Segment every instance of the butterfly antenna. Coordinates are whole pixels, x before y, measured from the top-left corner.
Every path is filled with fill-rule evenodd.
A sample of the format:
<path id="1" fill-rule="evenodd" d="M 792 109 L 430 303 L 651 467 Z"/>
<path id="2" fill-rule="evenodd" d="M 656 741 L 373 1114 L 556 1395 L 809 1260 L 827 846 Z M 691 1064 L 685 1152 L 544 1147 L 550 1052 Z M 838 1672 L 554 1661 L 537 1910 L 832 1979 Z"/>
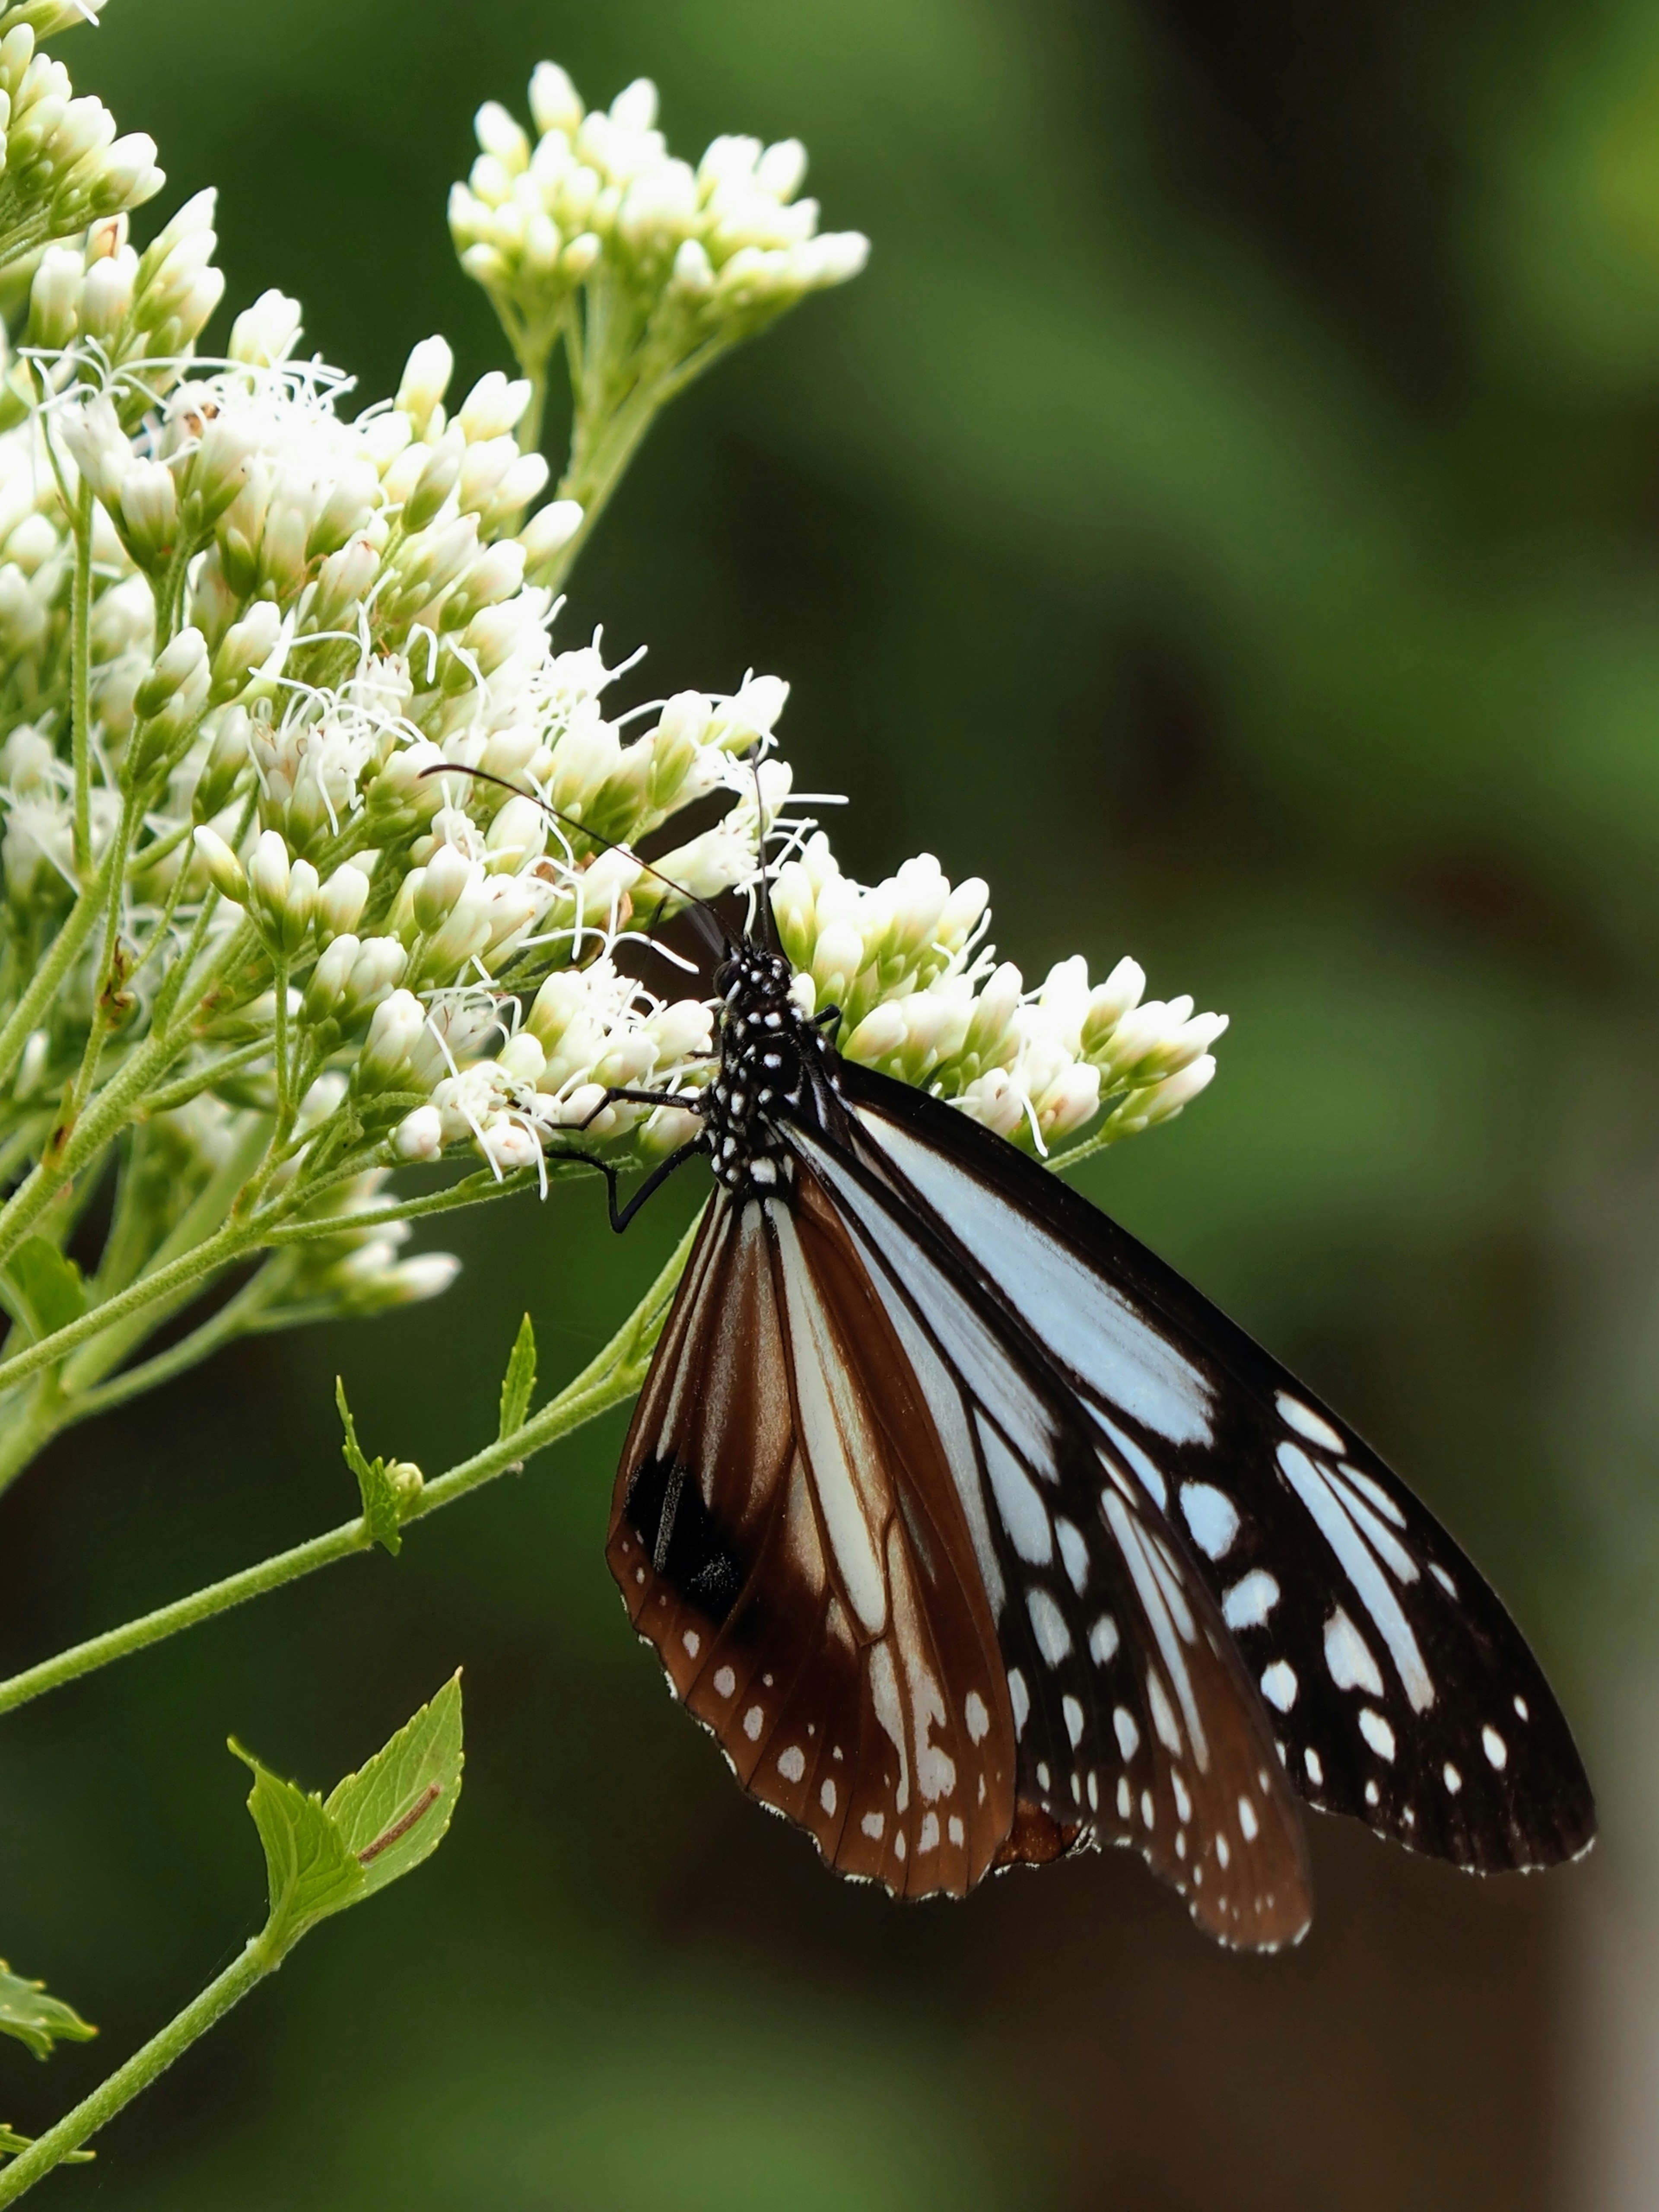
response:
<path id="1" fill-rule="evenodd" d="M 772 951 L 780 952 L 781 949 L 770 898 L 770 880 L 768 854 L 769 835 L 765 819 L 760 775 L 762 744 L 758 741 L 748 755 L 754 781 L 757 805 L 757 854 L 760 869 L 760 908 L 764 933 Z"/>
<path id="2" fill-rule="evenodd" d="M 732 950 L 730 937 L 711 903 L 679 884 L 621 842 L 595 831 L 559 809 L 534 791 L 526 791 L 506 779 L 478 768 L 470 768 L 443 762 L 422 771 L 419 780 L 446 775 L 460 775 L 491 784 L 514 795 L 528 798 L 562 827 L 606 849 L 623 854 L 641 869 L 703 915 L 718 937 L 722 949 L 728 953 Z"/>

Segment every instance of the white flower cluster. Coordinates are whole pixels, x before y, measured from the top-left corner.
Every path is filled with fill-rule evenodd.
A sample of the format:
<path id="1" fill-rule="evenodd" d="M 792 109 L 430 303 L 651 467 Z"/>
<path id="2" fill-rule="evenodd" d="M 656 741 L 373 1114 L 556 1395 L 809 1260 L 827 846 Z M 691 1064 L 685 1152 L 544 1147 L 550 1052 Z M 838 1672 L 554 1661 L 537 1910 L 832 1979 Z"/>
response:
<path id="1" fill-rule="evenodd" d="M 575 1150 L 621 1167 L 648 1164 L 690 1136 L 715 1044 L 713 1005 L 651 933 L 681 904 L 752 884 L 767 836 L 787 840 L 771 895 L 807 1010 L 839 1006 L 841 1047 L 1043 1152 L 1109 1108 L 1103 1138 L 1168 1119 L 1209 1079 L 1221 1018 L 1151 1002 L 1132 961 L 1091 989 L 1082 961 L 1063 962 L 1034 993 L 989 951 L 985 884 L 950 884 L 927 855 L 871 890 L 842 877 L 823 834 L 787 817 L 791 775 L 774 749 L 788 687 L 752 674 L 728 696 L 686 690 L 617 714 L 603 643 L 556 648 L 554 584 L 594 510 L 549 491 L 550 469 L 526 433 L 540 375 L 485 374 L 454 404 L 450 348 L 436 337 L 415 347 L 394 397 L 358 410 L 339 372 L 299 360 L 300 308 L 272 290 L 236 318 L 223 360 L 198 361 L 195 343 L 221 296 L 209 192 L 187 202 L 141 253 L 84 165 L 111 135 L 31 52 L 15 9 L 0 16 L 0 76 L 12 101 L 0 234 L 33 188 L 14 162 L 24 127 L 82 229 L 33 251 L 27 343 L 0 368 L 0 1147 L 12 1179 L 49 1158 L 91 1189 L 108 1155 L 76 1147 L 124 1141 L 108 1276 L 133 1283 L 161 1252 L 246 1224 L 267 1259 L 231 1304 L 245 1328 L 373 1309 L 443 1288 L 453 1263 L 399 1256 L 410 1206 L 387 1175 L 461 1153 L 545 1188 L 550 1162 Z M 695 171 L 665 154 L 648 85 L 591 114 L 548 65 L 532 84 L 537 147 L 496 107 L 479 117 L 485 152 L 454 208 L 469 265 L 523 319 L 562 295 L 577 391 L 570 483 L 600 502 L 676 378 L 806 290 L 853 273 L 864 240 L 817 236 L 799 148 L 718 138 Z M 673 839 L 675 817 L 723 793 L 714 824 Z"/>
<path id="2" fill-rule="evenodd" d="M 806 150 L 797 139 L 764 146 L 757 139 L 727 135 L 713 140 L 696 167 L 669 153 L 657 123 L 658 91 L 647 79 L 635 80 L 605 109 L 586 110 L 565 70 L 544 61 L 531 77 L 528 102 L 538 136 L 535 144 L 502 105 L 486 102 L 475 120 L 480 151 L 467 182 L 452 188 L 449 222 L 464 266 L 524 329 L 553 321 L 570 291 L 600 270 L 633 289 L 663 295 L 684 317 L 692 343 L 734 321 L 749 331 L 810 291 L 842 283 L 861 270 L 869 243 L 860 233 L 819 234 L 817 201 L 796 198 L 806 171 Z"/>
<path id="3" fill-rule="evenodd" d="M 805 1012 L 840 1008 L 837 1042 L 847 1056 L 946 1098 L 1004 1136 L 1042 1151 L 1088 1124 L 1106 1103 L 1117 1101 L 1100 1134 L 1109 1139 L 1135 1133 L 1175 1115 L 1211 1081 L 1216 1065 L 1209 1049 L 1227 1026 L 1224 1015 L 1194 1012 L 1193 1000 L 1145 1001 L 1145 971 L 1127 957 L 1092 988 L 1081 955 L 1057 963 L 1036 990 L 1027 993 L 1018 968 L 996 961 L 983 936 L 988 924 L 988 885 L 975 877 L 953 887 L 929 854 L 904 863 L 894 878 L 867 890 L 845 878 L 821 832 L 777 871 L 771 894 L 781 944 L 798 972 L 796 992 Z"/>
<path id="4" fill-rule="evenodd" d="M 755 334 L 809 294 L 848 281 L 865 266 L 869 242 L 860 233 L 819 233 L 817 202 L 797 197 L 807 165 L 802 144 L 725 135 L 712 141 L 696 167 L 669 154 L 657 121 L 656 87 L 637 79 L 605 109 L 586 109 L 563 70 L 543 62 L 530 82 L 535 143 L 501 104 L 487 102 L 476 117 L 479 152 L 467 182 L 452 188 L 449 224 L 463 266 L 485 289 L 538 398 L 531 425 L 538 434 L 550 356 L 562 339 L 569 365 L 575 415 L 570 465 L 562 489 L 592 512 L 661 405 L 731 346 Z"/>
<path id="5" fill-rule="evenodd" d="M 36 51 L 38 42 L 72 22 L 94 17 L 98 7 L 47 3 L 9 9 L 0 21 L 0 263 L 11 261 L 53 239 L 69 236 L 98 221 L 137 207 L 159 191 L 165 179 L 155 165 L 155 143 L 143 133 L 118 137 L 115 121 L 96 97 L 76 97 L 64 64 Z"/>

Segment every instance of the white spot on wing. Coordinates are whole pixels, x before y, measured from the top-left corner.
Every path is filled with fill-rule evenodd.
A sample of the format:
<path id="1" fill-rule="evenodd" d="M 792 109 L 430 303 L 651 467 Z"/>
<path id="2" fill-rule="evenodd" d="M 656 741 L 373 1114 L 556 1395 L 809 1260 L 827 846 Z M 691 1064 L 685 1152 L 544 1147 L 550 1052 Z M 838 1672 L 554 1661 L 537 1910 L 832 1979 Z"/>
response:
<path id="1" fill-rule="evenodd" d="M 803 1752 L 799 1746 L 792 1746 L 786 1748 L 779 1756 L 776 1763 L 780 1772 L 791 1783 L 798 1783 L 804 1776 L 805 1761 Z"/>
<path id="2" fill-rule="evenodd" d="M 1236 1631 L 1263 1626 L 1280 1595 L 1279 1587 L 1274 1577 L 1265 1570 L 1254 1569 L 1225 1592 L 1221 1607 L 1226 1626 Z"/>
<path id="3" fill-rule="evenodd" d="M 1358 1727 L 1366 1741 L 1379 1756 L 1390 1760 L 1395 1757 L 1396 1744 L 1394 1729 L 1384 1717 L 1370 1708 L 1364 1708 L 1358 1716 Z"/>
<path id="4" fill-rule="evenodd" d="M 1146 1680 L 1147 1696 L 1156 1734 L 1171 1754 L 1178 1754 L 1182 1747 L 1178 1727 L 1161 1679 L 1156 1673 L 1149 1672 Z"/>
<path id="5" fill-rule="evenodd" d="M 1058 1666 L 1072 1650 L 1071 1636 L 1064 1617 L 1048 1591 L 1035 1586 L 1027 1592 L 1027 1608 L 1034 1634 L 1042 1655 L 1050 1667 Z"/>
<path id="6" fill-rule="evenodd" d="M 1241 1796 L 1237 1802 L 1240 1830 L 1246 1841 L 1254 1841 L 1259 1833 L 1259 1821 L 1252 1802 L 1247 1796 Z"/>
<path id="7" fill-rule="evenodd" d="M 1068 1520 L 1061 1517 L 1056 1519 L 1054 1528 L 1066 1574 L 1075 1591 L 1081 1596 L 1087 1583 L 1090 1564 L 1086 1544 L 1080 1531 Z"/>
<path id="8" fill-rule="evenodd" d="M 1287 1391 L 1280 1390 L 1275 1392 L 1275 1401 L 1282 1419 L 1302 1437 L 1330 1450 L 1340 1453 L 1347 1450 L 1346 1440 L 1328 1420 Z"/>
<path id="9" fill-rule="evenodd" d="M 1075 1748 L 1080 1741 L 1084 1731 L 1085 1717 L 1082 1706 L 1075 1698 L 1066 1694 L 1062 1699 L 1062 1712 L 1072 1746 Z"/>
<path id="10" fill-rule="evenodd" d="M 834 1816 L 837 1802 L 836 1785 L 832 1778 L 825 1778 L 820 1789 L 820 1801 L 823 1809 L 827 1815 Z"/>
<path id="11" fill-rule="evenodd" d="M 975 1422 L 998 1512 L 1018 1555 L 1030 1565 L 1047 1565 L 1053 1557 L 1053 1536 L 1048 1512 L 1033 1482 L 995 1430 L 977 1414 Z"/>
<path id="12" fill-rule="evenodd" d="M 724 1665 L 715 1672 L 713 1681 L 713 1686 L 716 1693 L 723 1698 L 730 1698 L 735 1688 L 735 1673 L 729 1665 Z"/>
<path id="13" fill-rule="evenodd" d="M 886 1815 L 878 1810 L 863 1814 L 860 1823 L 862 1832 L 872 1840 L 879 1840 L 884 1833 Z"/>
<path id="14" fill-rule="evenodd" d="M 701 1647 L 701 1637 L 695 1629 L 686 1629 L 682 1634 L 682 1642 L 688 1656 L 696 1659 Z"/>
<path id="15" fill-rule="evenodd" d="M 1121 1705 L 1113 1709 L 1113 1725 L 1123 1759 L 1127 1761 L 1133 1758 L 1139 1743 L 1139 1731 L 1134 1717 L 1127 1708 Z"/>
<path id="16" fill-rule="evenodd" d="M 1281 1443 L 1276 1451 L 1279 1463 L 1288 1482 L 1319 1527 L 1386 1644 L 1413 1710 L 1422 1712 L 1433 1705 L 1436 1692 L 1412 1630 L 1401 1607 L 1394 1589 L 1334 1490 L 1305 1453 L 1294 1445 Z"/>
<path id="17" fill-rule="evenodd" d="M 1462 1790 L 1462 1779 L 1460 1771 L 1451 1762 L 1447 1762 L 1443 1770 L 1443 1778 L 1448 1792 L 1455 1796 Z"/>
<path id="18" fill-rule="evenodd" d="M 1189 1482 L 1183 1485 L 1179 1496 L 1182 1512 L 1194 1542 L 1206 1557 L 1214 1561 L 1224 1557 L 1237 1538 L 1240 1517 L 1231 1500 L 1223 1492 L 1206 1483 Z"/>
<path id="19" fill-rule="evenodd" d="M 1110 1615 L 1103 1614 L 1097 1619 L 1090 1631 L 1088 1646 L 1091 1656 L 1097 1664 L 1103 1667 L 1109 1663 L 1119 1648 L 1119 1633 L 1115 1621 Z"/>
<path id="20" fill-rule="evenodd" d="M 1345 1611 L 1339 1606 L 1327 1621 L 1324 1632 L 1324 1650 L 1328 1668 L 1337 1688 L 1362 1689 L 1378 1698 L 1383 1694 L 1382 1679 L 1373 1656 Z"/>
<path id="21" fill-rule="evenodd" d="M 1030 1695 L 1021 1671 L 1017 1668 L 1008 1669 L 1007 1680 L 1012 1708 L 1017 1740 L 1021 1736 L 1030 1711 Z"/>
<path id="22" fill-rule="evenodd" d="M 970 1740 L 975 1745 L 982 1741 L 989 1729 L 990 1719 L 987 1707 L 977 1692 L 969 1692 L 964 1702 L 964 1719 Z"/>
<path id="23" fill-rule="evenodd" d="M 1293 1668 L 1282 1659 L 1273 1662 L 1264 1670 L 1260 1681 L 1262 1694 L 1272 1705 L 1281 1713 L 1289 1711 L 1295 1703 L 1298 1692 L 1298 1681 Z"/>
<path id="24" fill-rule="evenodd" d="M 1304 1748 L 1304 1767 L 1310 1780 L 1316 1787 L 1322 1784 L 1323 1778 L 1322 1764 L 1317 1753 L 1311 1746 Z"/>
<path id="25" fill-rule="evenodd" d="M 1496 1771 L 1502 1771 L 1506 1765 L 1508 1754 L 1505 1742 L 1497 1731 L 1489 1726 L 1484 1726 L 1482 1731 L 1482 1746 L 1488 1761 Z"/>
<path id="26" fill-rule="evenodd" d="M 742 1725 L 745 1735 L 751 1741 L 757 1741 L 763 1722 L 763 1715 L 762 1707 L 757 1705 L 750 1707 L 744 1714 Z"/>

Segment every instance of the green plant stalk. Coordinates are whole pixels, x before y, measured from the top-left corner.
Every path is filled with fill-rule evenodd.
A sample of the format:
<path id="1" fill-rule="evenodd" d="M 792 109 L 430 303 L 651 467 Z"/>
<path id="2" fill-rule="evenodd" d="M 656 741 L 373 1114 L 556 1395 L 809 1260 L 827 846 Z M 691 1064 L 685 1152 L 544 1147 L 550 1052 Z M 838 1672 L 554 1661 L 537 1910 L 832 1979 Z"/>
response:
<path id="1" fill-rule="evenodd" d="M 281 1963 L 286 1949 L 272 1941 L 269 1927 L 248 1942 L 240 1955 L 170 2022 L 58 2122 L 0 2171 L 0 2207 L 10 2204 L 104 2127 Z"/>
<path id="2" fill-rule="evenodd" d="M 73 512 L 75 551 L 71 623 L 71 731 L 74 787 L 73 855 L 76 878 L 84 884 L 92 866 L 90 826 L 90 629 L 92 571 L 93 495 L 90 484 L 83 481 L 77 490 Z"/>
<path id="3" fill-rule="evenodd" d="M 35 972 L 25 993 L 0 1030 L 0 1084 L 10 1079 L 31 1033 L 40 1024 L 101 914 L 115 860 L 113 847 L 107 850 L 93 882 L 80 895 Z"/>
<path id="4" fill-rule="evenodd" d="M 513 1431 L 421 1487 L 402 1510 L 401 1525 L 407 1525 L 461 1499 L 633 1395 L 641 1384 L 674 1291 L 702 1222 L 693 1223 L 645 1297 L 601 1352 L 554 1400 Z M 375 1540 L 365 1516 L 362 1516 L 80 1644 L 0 1683 L 0 1713 L 7 1712 L 66 1684 L 334 1563 L 371 1549 Z"/>

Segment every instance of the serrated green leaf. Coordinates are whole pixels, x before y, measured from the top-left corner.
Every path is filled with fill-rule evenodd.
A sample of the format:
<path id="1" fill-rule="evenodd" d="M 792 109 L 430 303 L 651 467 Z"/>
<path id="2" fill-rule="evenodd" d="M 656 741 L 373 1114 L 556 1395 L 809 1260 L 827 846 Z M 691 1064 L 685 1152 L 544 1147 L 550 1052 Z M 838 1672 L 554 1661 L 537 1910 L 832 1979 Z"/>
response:
<path id="1" fill-rule="evenodd" d="M 509 1360 L 502 1384 L 500 1402 L 500 1437 L 504 1439 L 525 1422 L 533 1395 L 537 1372 L 537 1350 L 533 1327 L 528 1312 L 524 1316 Z"/>
<path id="2" fill-rule="evenodd" d="M 69 2004 L 47 1994 L 43 1982 L 26 1980 L 14 1974 L 3 1960 L 0 1960 L 0 2033 L 11 2035 L 25 2044 L 40 2060 L 48 2057 L 57 2039 L 82 2041 L 95 2036 L 98 2029 L 81 2019 Z"/>
<path id="3" fill-rule="evenodd" d="M 319 1920 L 355 1901 L 365 1890 L 364 1869 L 319 1798 L 273 1775 L 232 1737 L 228 1747 L 253 1771 L 254 1784 L 247 1802 L 265 1852 L 270 1900 L 267 1935 L 284 1950 Z"/>
<path id="4" fill-rule="evenodd" d="M 343 1779 L 326 1800 L 325 1811 L 337 1826 L 365 1877 L 362 1893 L 367 1895 L 405 1875 L 433 1851 L 447 1832 L 460 1791 L 464 1759 L 460 1680 L 459 1671 L 360 1771 Z"/>
<path id="5" fill-rule="evenodd" d="M 337 1376 L 337 1404 L 345 1431 L 342 1454 L 358 1482 L 363 1512 L 372 1538 L 395 1557 L 401 1548 L 399 1494 L 381 1457 L 368 1461 L 360 1447 L 341 1378 Z"/>
<path id="6" fill-rule="evenodd" d="M 10 1300 L 37 1340 L 79 1318 L 86 1309 L 85 1291 L 78 1268 L 45 1238 L 36 1236 L 26 1239 L 7 1261 L 5 1272 Z"/>

